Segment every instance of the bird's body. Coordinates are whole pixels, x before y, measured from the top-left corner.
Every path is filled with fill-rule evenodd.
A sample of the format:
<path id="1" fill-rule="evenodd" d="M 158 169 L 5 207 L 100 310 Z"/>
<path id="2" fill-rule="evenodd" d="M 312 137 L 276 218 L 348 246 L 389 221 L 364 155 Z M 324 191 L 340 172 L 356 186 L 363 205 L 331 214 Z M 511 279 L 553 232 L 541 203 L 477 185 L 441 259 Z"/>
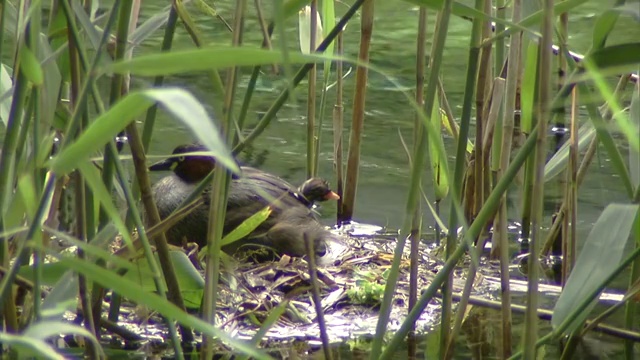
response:
<path id="1" fill-rule="evenodd" d="M 337 198 L 337 195 L 328 189 L 328 185 L 323 180 L 315 178 L 308 180 L 299 188 L 272 174 L 250 167 L 241 167 L 241 176 L 233 177 L 230 184 L 223 233 L 227 234 L 253 215 L 269 205 L 272 214 L 248 236 L 223 248 L 225 252 L 232 253 L 242 246 L 257 245 L 270 247 L 280 254 L 300 256 L 305 255 L 304 235 L 315 242 L 316 253 L 324 253 L 324 243 L 336 237 L 318 222 L 311 209 L 314 202 Z M 192 193 L 200 181 L 209 172 L 203 171 L 206 158 L 200 156 L 196 157 L 186 156 L 167 160 L 151 167 L 152 170 L 165 170 L 174 169 L 173 173 L 165 177 L 155 184 L 152 190 L 161 218 L 166 218 Z M 210 195 L 207 190 L 202 194 L 204 206 L 200 206 L 166 232 L 168 243 L 180 246 L 187 242 L 195 242 L 202 246 L 206 245 L 208 226 Z M 201 147 L 192 145 L 178 148 L 173 153 L 202 151 Z M 209 171 L 213 170 L 213 159 L 211 161 Z M 195 174 L 189 170 L 197 170 L 197 176 L 190 176 Z"/>

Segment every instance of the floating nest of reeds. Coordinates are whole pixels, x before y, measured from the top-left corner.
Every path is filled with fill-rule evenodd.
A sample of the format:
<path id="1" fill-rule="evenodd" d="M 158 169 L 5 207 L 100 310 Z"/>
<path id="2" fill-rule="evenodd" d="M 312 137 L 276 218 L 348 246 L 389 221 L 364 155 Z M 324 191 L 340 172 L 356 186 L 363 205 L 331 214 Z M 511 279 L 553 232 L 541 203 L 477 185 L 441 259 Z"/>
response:
<path id="1" fill-rule="evenodd" d="M 222 330 L 234 337 L 242 339 L 250 339 L 255 335 L 271 313 L 279 306 L 285 307 L 283 313 L 262 338 L 261 346 L 267 348 L 280 348 L 290 346 L 295 343 L 304 343 L 308 349 L 320 346 L 320 334 L 315 304 L 312 296 L 309 265 L 305 259 L 283 256 L 273 261 L 256 263 L 250 260 L 254 254 L 246 253 L 246 257 L 234 265 L 233 269 L 222 267 L 217 295 L 217 309 L 216 322 Z M 356 225 L 340 231 L 343 235 L 343 242 L 330 244 L 328 253 L 319 260 L 317 274 L 322 311 L 329 339 L 333 343 L 357 339 L 374 335 L 377 323 L 379 306 L 383 296 L 387 275 L 391 267 L 397 234 L 385 234 L 381 232 L 362 234 L 362 226 Z M 398 329 L 408 312 L 409 286 L 409 242 L 407 241 L 393 302 L 393 307 L 387 329 L 392 332 Z M 419 251 L 418 292 L 427 287 L 443 263 L 431 254 L 433 249 L 421 242 Z M 416 331 L 425 332 L 439 323 L 440 300 L 434 298 L 416 322 Z M 454 291 L 461 292 L 464 283 L 463 270 L 457 270 L 454 276 Z M 139 329 L 143 337 L 147 334 L 158 340 L 158 327 L 145 325 Z M 128 315 L 120 316 L 127 322 L 140 323 L 138 316 L 153 319 L 129 310 Z M 162 323 L 158 318 L 156 323 L 162 328 Z M 475 282 L 483 281 L 480 275 Z"/>

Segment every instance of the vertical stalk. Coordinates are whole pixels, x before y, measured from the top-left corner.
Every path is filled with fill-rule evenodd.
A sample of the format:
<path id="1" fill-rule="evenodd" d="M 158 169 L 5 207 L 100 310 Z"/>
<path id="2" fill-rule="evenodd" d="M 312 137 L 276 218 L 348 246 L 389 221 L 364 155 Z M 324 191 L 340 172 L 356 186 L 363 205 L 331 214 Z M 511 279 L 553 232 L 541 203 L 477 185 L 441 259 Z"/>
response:
<path id="1" fill-rule="evenodd" d="M 567 267 L 567 251 L 570 246 L 569 241 L 570 232 L 568 218 L 567 216 L 561 222 L 562 226 L 560 239 L 561 243 L 551 248 L 556 249 L 560 244 L 560 250 L 561 254 L 555 253 L 552 255 L 563 255 L 563 260 L 561 275 L 561 283 L 564 284 L 569 274 L 566 270 L 569 270 L 571 266 Z M 563 106 L 558 108 L 554 115 L 556 132 L 555 137 L 554 152 L 558 151 L 565 139 L 565 108 Z M 567 61 L 566 57 L 567 53 L 564 51 L 559 51 L 558 56 L 558 66 L 557 89 L 559 90 L 563 88 L 565 84 L 567 71 Z M 559 15 L 559 33 L 560 49 L 567 49 L 568 27 L 568 13 L 564 12 Z M 570 182 L 571 172 L 575 170 L 568 167 L 566 177 L 558 177 L 558 185 L 565 198 L 568 198 L 571 186 Z M 555 208 L 559 208 L 563 205 L 561 201 Z M 570 206 L 569 211 L 574 211 Z M 577 166 L 577 163 L 572 164 Z"/>
<path id="2" fill-rule="evenodd" d="M 637 303 L 633 301 L 628 301 L 625 306 L 625 327 L 631 329 L 636 324 L 636 316 L 638 307 Z M 631 290 L 635 285 L 640 277 L 640 259 L 636 258 L 632 264 L 631 270 L 631 274 L 629 278 L 629 290 Z M 626 359 L 634 359 L 635 355 L 634 342 L 629 340 L 624 340 L 624 351 Z M 640 247 L 640 230 L 636 229 L 634 236 L 635 236 L 634 243 L 636 248 Z M 640 193 L 640 184 L 636 184 L 635 197 L 634 201 L 636 202 L 640 201 L 639 197 Z M 636 81 L 634 92 L 636 96 L 640 96 L 640 81 Z M 631 107 L 630 114 L 634 113 L 633 107 L 635 101 L 639 100 L 637 97 L 631 101 Z M 640 212 L 638 212 L 637 217 L 640 217 Z M 640 221 L 636 220 L 636 226 Z M 638 119 L 634 119 L 638 124 Z M 640 129 L 637 130 L 640 134 Z M 616 91 L 619 90 L 617 86 Z"/>
<path id="3" fill-rule="evenodd" d="M 485 156 L 482 145 L 483 141 L 488 103 L 490 82 L 492 78 L 491 63 L 490 61 L 492 45 L 481 47 L 480 60 L 477 76 L 476 91 L 476 122 L 475 145 L 474 150 L 475 154 L 474 171 L 474 189 L 473 193 L 475 198 L 473 212 L 474 218 L 484 203 L 485 175 L 485 171 L 488 167 L 485 166 Z M 482 21 L 481 26 L 482 32 L 480 41 L 491 36 L 491 23 L 488 21 Z M 477 10 L 490 14 L 490 0 L 481 0 L 475 4 Z M 489 10 L 487 13 L 487 5 Z"/>
<path id="4" fill-rule="evenodd" d="M 69 61 L 71 81 L 70 106 L 73 111 L 81 115 L 77 134 L 79 135 L 88 124 L 88 119 L 86 111 L 86 106 L 79 106 L 79 101 L 86 101 L 85 99 L 79 100 L 79 94 L 82 81 L 82 71 L 80 58 L 78 49 L 81 45 L 79 39 L 74 35 L 72 31 L 68 31 L 68 43 Z M 74 199 L 75 201 L 74 211 L 76 212 L 75 226 L 76 224 L 75 234 L 81 241 L 88 242 L 87 219 L 87 215 L 86 211 L 91 200 L 86 197 L 86 188 L 82 175 L 78 169 L 72 175 L 75 191 Z M 86 278 L 79 274 L 78 277 L 80 302 L 84 318 L 84 325 L 88 332 L 97 336 L 94 319 L 92 315 L 90 295 Z M 93 344 L 89 344 L 85 349 L 85 357 L 94 358 L 98 357 L 98 351 Z M 75 17 L 72 12 L 68 12 L 66 17 L 68 29 L 74 29 Z M 79 259 L 85 259 L 83 251 L 79 249 L 78 254 Z M 67 134 L 67 136 L 76 136 Z M 83 110 L 75 110 L 78 108 Z"/>
<path id="5" fill-rule="evenodd" d="M 498 182 L 501 179 L 505 170 L 509 167 L 515 122 L 514 120 L 516 109 L 518 80 L 519 76 L 521 47 L 522 32 L 518 32 L 511 35 L 510 40 L 506 81 L 506 93 L 502 136 L 500 140 L 502 144 L 501 148 L 500 165 L 496 178 Z M 512 339 L 511 332 L 512 328 L 509 265 L 510 265 L 508 232 L 507 225 L 508 220 L 507 211 L 506 195 L 502 195 L 498 216 L 499 251 L 501 288 L 501 319 L 502 343 L 501 358 L 508 358 L 512 351 Z M 512 22 L 520 23 L 522 0 L 514 0 L 512 10 Z"/>
<path id="6" fill-rule="evenodd" d="M 121 60 L 125 58 L 125 53 L 127 45 L 133 5 L 132 1 L 125 4 L 115 4 L 111 11 L 118 11 L 118 20 L 116 42 L 115 60 Z M 103 160 L 102 180 L 106 187 L 107 191 L 112 191 L 113 187 L 115 166 L 113 156 L 117 156 L 117 153 L 113 153 L 108 150 L 110 144 L 106 144 L 104 152 Z M 92 292 L 92 316 L 95 324 L 100 322 L 102 310 L 102 300 L 105 290 L 100 284 L 94 281 Z M 125 91 L 123 74 L 115 74 L 111 81 L 110 97 L 109 101 L 112 106 L 121 99 L 122 95 Z M 108 214 L 101 208 L 100 213 L 99 224 L 100 230 L 110 222 Z M 104 261 L 98 259 L 98 265 L 104 266 Z M 99 327 L 96 334 L 99 339 Z"/>
<path id="7" fill-rule="evenodd" d="M 356 70 L 356 87 L 353 104 L 352 122 L 347 163 L 347 172 L 345 182 L 344 196 L 341 222 L 349 222 L 352 218 L 354 209 L 359 171 L 360 149 L 364 120 L 368 68 L 359 65 Z M 361 17 L 361 29 L 360 46 L 358 58 L 360 63 L 365 64 L 369 62 L 369 52 L 374 22 L 374 0 L 365 0 L 362 8 Z"/>
<path id="8" fill-rule="evenodd" d="M 567 187 L 565 199 L 569 216 L 564 216 L 568 221 L 563 222 L 567 226 L 567 231 L 565 232 L 568 236 L 563 237 L 562 285 L 565 284 L 575 263 L 577 255 L 577 193 L 578 186 L 577 177 L 579 149 L 578 148 L 578 117 L 577 90 L 575 87 L 572 91 L 570 134 L 570 148 L 569 161 L 567 173 Z"/>
<path id="9" fill-rule="evenodd" d="M 247 137 L 234 146 L 232 153 L 237 155 L 243 148 L 249 144 L 263 132 L 271 121 L 275 116 L 277 112 L 289 98 L 291 91 L 291 87 L 286 87 L 262 117 L 258 123 Z M 340 19 L 334 27 L 327 35 L 315 51 L 319 52 L 324 51 L 328 46 L 338 35 L 350 20 L 367 0 L 354 0 L 353 3 Z M 303 80 L 312 64 L 304 64 L 298 71 L 293 78 L 292 82 L 292 86 L 296 86 Z M 258 71 L 254 67 L 254 74 Z M 246 102 L 247 97 L 244 98 Z"/>
<path id="10" fill-rule="evenodd" d="M 391 301 L 395 291 L 401 258 L 406 240 L 410 231 L 411 223 L 420 198 L 420 187 L 426 159 L 427 147 L 427 137 L 426 126 L 430 125 L 430 118 L 434 110 L 440 68 L 446 39 L 453 1 L 446 0 L 442 10 L 438 15 L 438 26 L 435 33 L 431 55 L 430 69 L 424 105 L 426 120 L 422 122 L 423 129 L 414 153 L 404 222 L 398 238 L 391 269 L 389 273 L 376 329 L 376 334 L 373 341 L 371 353 L 371 358 L 375 358 L 382 351 L 382 339 L 386 332 L 391 306 Z M 419 301 L 409 314 L 416 313 L 420 303 Z M 444 172 L 447 175 L 446 162 L 443 162 Z M 432 138 L 438 139 L 439 134 L 432 134 Z M 406 336 L 407 332 L 403 332 L 402 337 Z M 450 271 L 445 274 L 450 275 Z"/>
<path id="11" fill-rule="evenodd" d="M 343 188 L 343 183 L 344 179 L 343 174 L 343 91 L 343 64 L 342 60 L 337 60 L 336 65 L 336 77 L 337 81 L 336 88 L 336 102 L 333 111 L 333 127 L 334 149 L 334 165 L 336 177 L 336 191 L 340 197 L 337 202 L 337 222 L 338 224 L 342 216 Z M 337 38 L 337 56 L 341 57 L 343 53 L 343 34 L 341 31 Z"/>
<path id="12" fill-rule="evenodd" d="M 210 195 L 211 207 L 209 213 L 207 244 L 207 257 L 205 275 L 205 289 L 203 309 L 203 317 L 205 321 L 215 325 L 216 306 L 219 275 L 221 245 L 227 202 L 228 189 L 231 179 L 230 172 L 221 168 L 215 171 Z M 223 108 L 224 121 L 222 125 L 222 133 L 228 144 L 232 141 L 233 108 L 239 68 L 233 66 L 228 72 Z M 237 47 L 242 45 L 244 19 L 247 0 L 238 0 L 236 4 L 232 45 Z M 212 359 L 214 352 L 214 338 L 204 337 L 204 347 L 199 354 L 201 359 Z"/>
<path id="13" fill-rule="evenodd" d="M 315 127 L 316 107 L 316 91 L 317 67 L 315 63 L 312 63 L 308 76 L 308 88 L 307 111 L 307 178 L 315 177 L 316 167 L 315 161 L 316 157 L 315 152 L 319 150 L 315 148 L 316 131 Z M 310 8 L 310 37 L 309 42 L 310 46 L 309 53 L 313 53 L 316 48 L 316 38 L 318 22 L 317 21 L 318 17 L 317 0 L 312 0 Z"/>
<path id="14" fill-rule="evenodd" d="M 544 188 L 544 167 L 546 159 L 546 135 L 549 116 L 549 109 L 551 89 L 551 67 L 553 24 L 554 15 L 553 0 L 544 0 L 543 5 L 543 20 L 541 32 L 542 36 L 540 43 L 540 64 L 538 78 L 538 100 L 536 110 L 538 125 L 536 145 L 535 168 L 533 187 L 532 218 L 530 253 L 528 260 L 528 282 L 527 309 L 525 314 L 524 345 L 524 360 L 536 360 L 537 320 L 537 315 L 539 271 L 539 252 L 543 210 Z"/>
<path id="15" fill-rule="evenodd" d="M 495 41 L 494 58 L 494 68 L 496 72 L 501 72 L 501 73 L 496 75 L 506 79 L 506 75 L 503 75 L 500 69 L 505 70 L 507 64 L 505 60 L 505 38 L 501 38 Z M 495 0 L 495 16 L 499 19 L 506 19 L 506 11 L 505 0 Z M 495 151 L 491 150 L 491 169 L 494 176 L 500 166 L 501 151 Z M 498 118 L 495 129 L 494 138 L 498 139 L 502 139 L 503 126 L 504 108 L 501 106 L 501 112 Z M 498 34 L 505 30 L 505 26 L 496 21 L 495 25 L 495 29 L 494 33 Z M 497 143 L 497 147 L 501 147 L 501 142 Z"/>
<path id="16" fill-rule="evenodd" d="M 146 213 L 149 218 L 149 227 L 154 226 L 160 222 L 160 216 L 151 192 L 151 186 L 147 170 L 146 162 L 146 158 L 139 133 L 134 121 L 126 127 L 126 131 L 129 141 L 137 181 L 141 191 L 141 198 Z M 182 310 L 186 311 L 183 299 L 180 290 L 179 285 L 172 261 L 169 253 L 169 249 L 164 232 L 161 232 L 152 238 L 155 243 L 157 251 L 159 263 L 166 282 L 166 287 L 163 281 L 157 281 L 156 285 L 158 292 Z M 145 255 L 153 273 L 158 273 L 158 266 L 155 259 L 152 255 L 146 234 L 141 240 L 145 249 Z M 182 353 L 175 329 L 175 324 L 171 321 L 167 321 L 177 358 L 181 359 L 183 357 Z M 183 342 L 188 343 L 193 342 L 193 334 L 190 329 L 183 326 L 180 327 Z M 139 232 L 145 232 L 140 228 L 138 228 Z"/>
<path id="17" fill-rule="evenodd" d="M 170 9 L 161 47 L 161 51 L 165 52 L 170 50 L 172 46 L 178 18 L 176 9 L 173 5 Z M 142 143 L 145 150 L 147 153 L 149 149 L 157 112 L 158 106 L 156 105 L 150 107 L 147 111 L 144 122 L 142 136 Z M 156 88 L 162 87 L 164 80 L 164 76 L 158 76 L 154 78 L 153 87 Z"/>
<path id="18" fill-rule="evenodd" d="M 466 154 L 466 150 L 471 120 L 472 104 L 477 76 L 478 64 L 478 60 L 480 52 L 482 21 L 478 18 L 474 18 L 470 38 L 469 54 L 467 64 L 466 80 L 463 101 L 459 136 L 457 144 L 454 176 L 451 188 L 452 192 L 452 202 L 461 202 L 462 185 L 465 176 Z M 447 280 L 443 285 L 442 303 L 443 315 L 441 332 L 440 345 L 440 358 L 443 357 L 447 347 L 450 329 L 452 300 L 451 295 L 452 274 L 449 274 Z M 448 259 L 452 256 L 456 249 L 458 224 L 465 219 L 458 219 L 455 206 L 451 206 L 448 229 L 450 229 L 446 242 L 446 258 Z M 475 9 L 479 10 L 483 9 L 483 0 L 475 0 Z"/>
<path id="19" fill-rule="evenodd" d="M 419 12 L 416 51 L 416 90 L 415 99 L 418 106 L 422 107 L 424 104 L 424 98 L 425 72 L 426 66 L 425 62 L 426 50 L 427 20 L 427 11 L 425 7 L 421 6 Z M 417 301 L 419 250 L 421 231 L 421 222 L 422 214 L 419 204 L 413 214 L 411 230 L 409 236 L 411 245 L 410 262 L 409 297 L 408 312 L 414 307 Z M 416 358 L 417 352 L 417 344 L 415 334 L 415 323 L 408 336 L 408 355 L 410 359 Z M 417 146 L 423 130 L 422 121 L 417 113 L 414 122 L 415 135 L 414 138 L 414 153 Z"/>
<path id="20" fill-rule="evenodd" d="M 40 142 L 39 132 L 40 106 L 40 98 L 42 94 L 43 85 L 38 86 L 33 86 L 29 101 L 27 111 L 22 120 L 21 131 L 18 142 L 16 161 L 20 161 L 22 157 L 22 153 L 26 148 L 26 140 L 29 129 L 29 125 L 33 127 L 33 145 Z M 36 59 L 40 58 L 39 43 L 39 38 L 41 30 L 41 18 L 42 8 L 41 3 L 32 1 L 30 10 L 32 14 L 28 33 L 25 34 L 27 45 L 32 51 L 33 55 Z M 41 298 L 40 291 L 42 284 L 42 266 L 44 263 L 44 251 L 35 248 L 33 252 L 34 266 L 34 288 L 32 293 L 33 301 L 33 319 L 37 321 L 41 315 Z M 44 182 L 44 176 L 40 176 L 41 173 L 34 155 L 33 164 L 33 178 L 37 197 L 40 193 L 40 188 Z M 42 233 L 37 233 L 34 238 L 37 245 L 43 245 L 43 238 Z M 33 149 L 33 154 L 38 154 L 36 145 Z M 25 324 L 27 319 L 21 319 Z M 17 259 L 14 261 L 21 261 Z"/>

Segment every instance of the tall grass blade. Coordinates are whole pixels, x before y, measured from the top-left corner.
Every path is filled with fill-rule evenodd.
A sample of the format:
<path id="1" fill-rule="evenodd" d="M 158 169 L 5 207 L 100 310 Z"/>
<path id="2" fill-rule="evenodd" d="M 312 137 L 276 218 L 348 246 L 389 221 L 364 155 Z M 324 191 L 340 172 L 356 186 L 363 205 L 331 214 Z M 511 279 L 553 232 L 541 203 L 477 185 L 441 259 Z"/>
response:
<path id="1" fill-rule="evenodd" d="M 195 50 L 174 51 L 170 53 L 143 55 L 127 61 L 117 62 L 105 67 L 103 71 L 120 73 L 129 72 L 133 75 L 148 76 L 169 75 L 223 68 L 274 64 L 275 63 L 284 63 L 285 59 L 281 51 L 248 47 L 225 47 L 219 45 L 213 48 L 205 47 Z M 286 60 L 291 64 L 304 64 L 312 62 L 322 61 L 327 57 L 317 54 L 304 54 L 290 51 Z"/>
<path id="2" fill-rule="evenodd" d="M 435 195 L 435 201 L 438 202 L 445 198 L 449 191 L 449 179 L 443 173 L 442 158 L 438 156 L 438 143 L 429 142 L 429 157 L 431 165 L 431 171 L 433 176 L 433 180 Z M 441 133 L 442 125 L 442 118 L 437 95 L 434 100 L 434 105 L 430 120 L 434 128 L 439 135 Z"/>
<path id="3" fill-rule="evenodd" d="M 640 138 L 640 83 L 637 83 L 632 97 L 629 113 L 630 121 L 632 126 L 635 127 L 636 139 Z M 632 183 L 637 193 L 640 186 L 640 150 L 629 147 L 629 170 Z"/>
<path id="4" fill-rule="evenodd" d="M 157 101 L 192 130 L 197 139 L 211 151 L 219 164 L 236 173 L 240 172 L 238 166 L 223 142 L 216 127 L 204 108 L 194 97 L 184 90 L 173 88 L 163 88 L 130 93 L 107 112 L 98 117 L 80 136 L 74 143 L 70 145 L 51 161 L 50 166 L 57 172 L 68 172 L 75 168 L 78 163 L 88 160 L 90 156 L 103 147 L 119 132 L 137 116 L 141 114 Z"/>
<path id="5" fill-rule="evenodd" d="M 594 291 L 602 291 L 607 284 L 603 281 L 620 265 L 622 259 L 627 253 L 627 245 L 638 211 L 638 205 L 622 204 L 612 204 L 607 206 L 598 219 L 589 234 L 582 250 L 579 254 L 574 267 L 555 306 L 551 323 L 555 328 L 573 316 L 572 324 L 564 330 L 564 334 L 570 334 L 580 327 L 588 317 L 591 309 L 596 305 L 597 299 L 588 308 L 576 314 L 576 303 Z"/>
<path id="6" fill-rule="evenodd" d="M 10 107 L 11 107 L 13 90 L 13 84 L 10 76 L 7 70 L 7 66 L 4 64 L 0 64 L 0 119 L 6 128 L 8 122 Z"/>
<path id="7" fill-rule="evenodd" d="M 148 306 L 167 318 L 175 320 L 181 324 L 190 328 L 200 331 L 208 336 L 217 337 L 228 344 L 237 351 L 254 357 L 257 359 L 269 359 L 267 355 L 251 346 L 246 345 L 243 341 L 233 338 L 214 326 L 192 315 L 187 314 L 171 303 L 164 298 L 154 293 L 140 291 L 139 285 L 130 281 L 124 279 L 120 276 L 112 272 L 94 264 L 71 257 L 62 257 L 56 254 L 49 254 L 58 257 L 59 261 L 65 266 L 77 272 L 81 273 L 91 280 L 110 288 L 128 298 L 140 304 Z"/>

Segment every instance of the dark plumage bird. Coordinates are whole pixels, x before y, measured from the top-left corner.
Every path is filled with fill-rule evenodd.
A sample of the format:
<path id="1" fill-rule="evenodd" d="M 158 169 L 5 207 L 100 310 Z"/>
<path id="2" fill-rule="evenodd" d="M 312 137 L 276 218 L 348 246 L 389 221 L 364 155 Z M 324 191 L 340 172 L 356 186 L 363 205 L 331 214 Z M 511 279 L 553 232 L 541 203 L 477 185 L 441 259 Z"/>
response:
<path id="1" fill-rule="evenodd" d="M 304 239 L 305 234 L 314 243 L 317 254 L 324 254 L 326 242 L 335 239 L 335 235 L 324 228 L 316 219 L 311 209 L 315 202 L 340 198 L 329 187 L 327 182 L 318 178 L 312 178 L 306 181 L 298 188 L 272 174 L 254 168 L 242 166 L 241 175 L 233 178 L 230 185 L 223 233 L 227 234 L 245 221 L 249 217 L 268 206 L 272 209 L 270 217 L 244 239 L 225 246 L 223 250 L 228 253 L 233 253 L 240 247 L 256 245 L 272 248 L 276 253 L 297 256 L 302 256 L 306 254 Z M 150 171 L 172 170 L 173 173 L 163 178 L 153 186 L 152 191 L 162 219 L 168 217 L 195 188 L 215 167 L 215 161 L 211 156 L 186 155 L 172 157 L 150 166 Z M 205 206 L 200 206 L 166 232 L 168 243 L 180 246 L 186 241 L 195 242 L 202 246 L 206 245 L 210 194 L 206 191 L 202 194 Z M 173 155 L 206 151 L 202 145 L 180 145 L 173 151 Z"/>

